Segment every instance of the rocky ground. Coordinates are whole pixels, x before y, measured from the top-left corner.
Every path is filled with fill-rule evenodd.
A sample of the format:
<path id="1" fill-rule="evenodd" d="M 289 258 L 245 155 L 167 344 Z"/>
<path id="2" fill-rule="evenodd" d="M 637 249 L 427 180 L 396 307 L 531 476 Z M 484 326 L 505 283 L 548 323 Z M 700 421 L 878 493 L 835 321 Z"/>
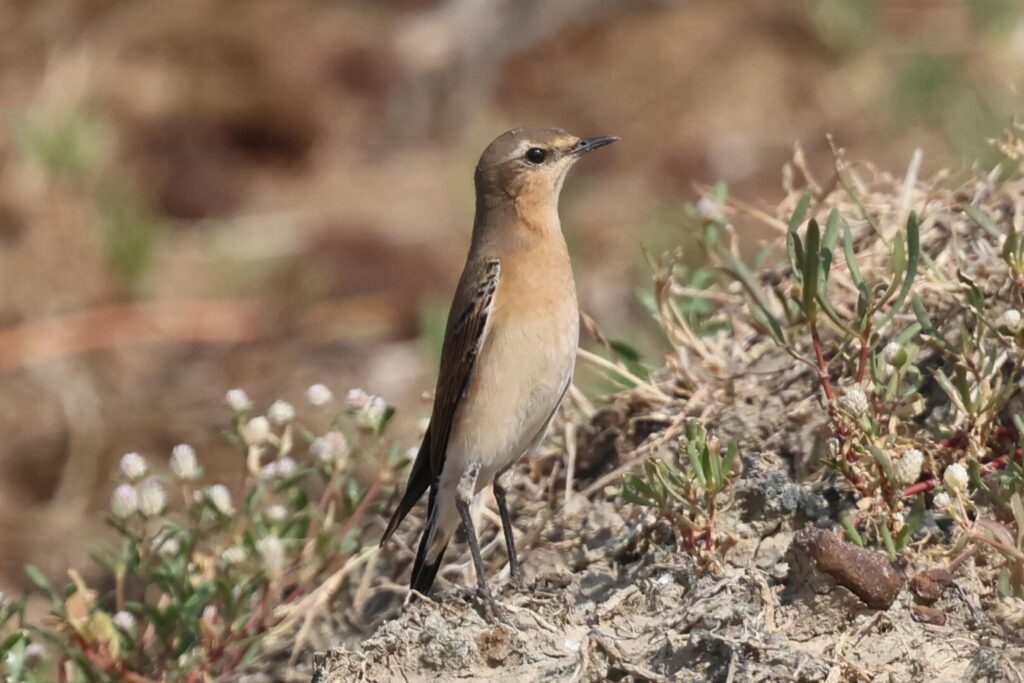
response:
<path id="1" fill-rule="evenodd" d="M 486 681 L 1024 681 L 1023 615 L 1006 612 L 1021 601 L 998 601 L 995 577 L 1004 561 L 985 546 L 954 547 L 958 529 L 949 516 L 926 509 L 908 547 L 892 562 L 885 553 L 846 542 L 837 522 L 841 512 L 864 504 L 847 483 L 822 466 L 821 453 L 829 421 L 815 372 L 738 321 L 744 315 L 734 298 L 722 298 L 734 319 L 731 336 L 708 337 L 702 349 L 680 343 L 663 369 L 595 409 L 579 395 L 571 397 L 546 449 L 520 468 L 513 505 L 528 582 L 523 589 L 510 585 L 496 514 L 480 505 L 483 552 L 510 624 L 487 623 L 473 591 L 472 568 L 460 543 L 450 557 L 464 559 L 443 569 L 432 600 L 405 601 L 404 579 L 419 527 L 409 523 L 396 544 L 356 555 L 321 592 L 288 609 L 266 657 L 252 665 L 239 680 L 388 681 L 482 680 Z M 623 501 L 617 489 L 624 474 L 646 459 L 664 457 L 685 443 L 685 422 L 699 417 L 713 434 L 739 442 L 742 467 L 723 499 L 716 525 L 717 550 L 684 554 L 667 520 Z M 991 174 L 948 190 L 913 176 L 913 167 L 904 179 L 881 175 L 862 183 L 867 209 L 880 225 L 890 223 L 909 203 L 928 202 L 920 238 L 938 273 L 947 266 L 1003 291 L 1006 279 L 988 257 L 997 228 L 964 219 L 968 201 L 1007 225 L 1020 215 L 1020 182 L 997 185 Z M 955 322 L 957 316 L 946 291 L 924 283 L 919 292 L 936 319 Z M 863 268 L 873 269 L 889 258 L 869 231 L 860 245 Z M 949 406 L 934 400 L 906 434 L 925 434 L 919 425 L 952 419 Z M 942 361 L 925 349 L 917 361 L 922 367 Z M 762 279 L 787 277 L 765 270 Z"/>

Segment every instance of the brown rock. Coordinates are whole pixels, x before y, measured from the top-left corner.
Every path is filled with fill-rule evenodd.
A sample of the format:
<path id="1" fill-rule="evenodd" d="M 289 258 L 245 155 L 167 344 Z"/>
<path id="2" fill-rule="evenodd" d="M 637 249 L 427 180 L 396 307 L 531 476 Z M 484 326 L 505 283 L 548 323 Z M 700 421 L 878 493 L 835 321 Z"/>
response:
<path id="1" fill-rule="evenodd" d="M 481 633 L 477 637 L 478 650 L 487 661 L 493 663 L 499 663 L 503 661 L 511 654 L 515 641 L 514 631 L 504 626 L 498 625 Z"/>
<path id="2" fill-rule="evenodd" d="M 938 600 L 946 589 L 953 584 L 954 576 L 950 571 L 943 567 L 936 567 L 921 572 L 914 576 L 910 583 L 911 590 L 917 598 L 926 604 L 931 604 Z"/>
<path id="3" fill-rule="evenodd" d="M 946 614 L 940 610 L 924 605 L 914 605 L 914 617 L 917 621 L 934 625 L 941 626 L 945 625 L 946 621 Z"/>
<path id="4" fill-rule="evenodd" d="M 856 595 L 869 607 L 876 609 L 888 609 L 902 589 L 905 577 L 882 554 L 864 549 L 839 539 L 832 533 L 818 528 L 808 527 L 797 532 L 793 541 L 793 551 L 809 560 L 817 570 L 829 574 L 839 584 L 847 588 Z"/>

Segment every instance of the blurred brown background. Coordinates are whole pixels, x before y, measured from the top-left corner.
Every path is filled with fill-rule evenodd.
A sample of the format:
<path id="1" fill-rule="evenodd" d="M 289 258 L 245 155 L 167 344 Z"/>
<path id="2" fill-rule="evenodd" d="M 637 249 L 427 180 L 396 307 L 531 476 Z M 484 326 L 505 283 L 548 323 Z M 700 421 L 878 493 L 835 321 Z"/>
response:
<path id="1" fill-rule="evenodd" d="M 924 171 L 994 158 L 984 142 L 1022 109 L 1024 26 L 1020 0 L 220 0 L 5 0 L 0 15 L 0 434 L 0 590 L 20 587 L 26 561 L 56 577 L 96 544 L 118 456 L 135 449 L 160 462 L 178 441 L 193 442 L 208 470 L 230 479 L 242 466 L 218 435 L 224 390 L 244 386 L 262 408 L 278 396 L 299 404 L 306 385 L 322 380 L 339 395 L 355 384 L 384 395 L 400 408 L 399 438 L 411 439 L 414 421 L 429 407 L 420 394 L 432 384 L 439 329 L 466 247 L 472 212 L 471 170 L 483 145 L 506 128 L 529 123 L 557 125 L 579 134 L 617 133 L 623 141 L 577 168 L 563 195 L 562 213 L 584 308 L 618 338 L 643 337 L 644 321 L 633 292 L 647 277 L 639 245 L 655 248 L 687 242 L 677 218 L 698 185 L 726 179 L 733 193 L 769 205 L 781 195 L 780 169 L 799 141 L 822 176 L 829 169 L 828 131 L 856 158 L 869 158 L 900 174 L 917 146 L 925 149 Z"/>

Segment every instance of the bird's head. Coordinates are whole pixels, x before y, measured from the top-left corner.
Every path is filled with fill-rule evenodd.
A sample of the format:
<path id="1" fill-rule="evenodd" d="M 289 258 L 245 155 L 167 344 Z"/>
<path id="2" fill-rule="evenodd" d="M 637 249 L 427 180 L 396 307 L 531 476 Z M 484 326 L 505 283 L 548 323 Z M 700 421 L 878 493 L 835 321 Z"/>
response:
<path id="1" fill-rule="evenodd" d="M 488 206 L 512 202 L 521 208 L 555 206 L 565 178 L 570 168 L 585 154 L 618 140 L 615 136 L 580 138 L 558 128 L 540 128 L 529 127 L 510 130 L 493 140 L 484 151 L 476 168 L 475 180 L 478 202 Z"/>

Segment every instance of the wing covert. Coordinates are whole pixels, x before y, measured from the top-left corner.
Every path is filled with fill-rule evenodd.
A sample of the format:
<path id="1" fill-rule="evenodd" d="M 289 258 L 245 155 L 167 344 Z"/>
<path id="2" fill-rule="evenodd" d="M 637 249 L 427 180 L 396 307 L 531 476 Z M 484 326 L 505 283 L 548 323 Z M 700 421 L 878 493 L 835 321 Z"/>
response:
<path id="1" fill-rule="evenodd" d="M 460 403 L 465 395 L 485 338 L 485 334 L 500 276 L 501 265 L 498 259 L 487 259 L 473 272 L 465 272 L 449 317 L 443 348 L 438 381 L 430 425 L 431 437 L 430 452 L 432 473 L 435 477 L 439 475 L 443 466 L 454 417 Z"/>

